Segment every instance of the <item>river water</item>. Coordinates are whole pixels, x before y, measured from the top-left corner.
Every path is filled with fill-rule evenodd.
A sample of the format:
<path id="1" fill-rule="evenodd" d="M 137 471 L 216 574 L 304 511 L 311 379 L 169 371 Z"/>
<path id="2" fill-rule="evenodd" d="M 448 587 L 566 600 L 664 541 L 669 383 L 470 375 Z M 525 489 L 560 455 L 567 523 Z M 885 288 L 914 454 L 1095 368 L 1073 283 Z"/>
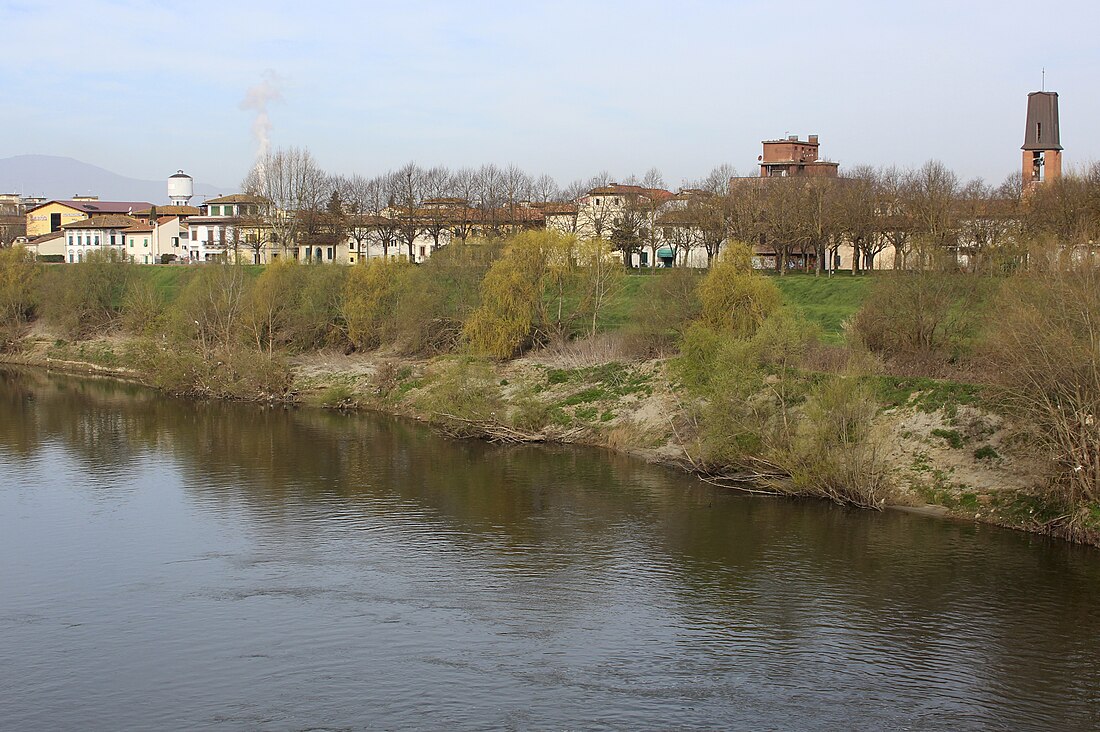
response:
<path id="1" fill-rule="evenodd" d="M 373 416 L 178 400 L 125 384 L 0 371 L 0 730 L 232 729 L 817 729 L 821 730 L 1100 729 L 1100 552 L 1010 531 L 895 512 L 859 512 L 820 503 L 747 498 L 716 490 L 674 472 L 593 449 L 499 446 L 449 440 L 410 423 Z"/>

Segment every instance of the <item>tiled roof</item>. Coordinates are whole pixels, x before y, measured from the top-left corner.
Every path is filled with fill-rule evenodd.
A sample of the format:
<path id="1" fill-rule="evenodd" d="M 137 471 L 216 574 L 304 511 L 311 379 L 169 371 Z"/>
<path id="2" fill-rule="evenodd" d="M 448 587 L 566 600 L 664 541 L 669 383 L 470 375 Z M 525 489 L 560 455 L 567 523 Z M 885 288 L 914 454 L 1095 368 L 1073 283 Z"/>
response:
<path id="1" fill-rule="evenodd" d="M 124 229 L 141 223 L 136 219 L 125 215 L 111 214 L 93 216 L 88 219 L 63 224 L 61 228 L 66 230 L 79 229 Z"/>
<path id="2" fill-rule="evenodd" d="M 127 233 L 150 233 L 154 230 L 153 226 L 146 223 L 139 223 L 126 228 L 123 231 Z"/>
<path id="3" fill-rule="evenodd" d="M 573 203 L 544 203 L 537 206 L 547 215 L 568 215 L 577 213 L 578 209 L 577 204 Z"/>
<path id="4" fill-rule="evenodd" d="M 656 188 L 646 188 L 641 186 L 612 183 L 612 184 L 591 189 L 587 195 L 636 195 L 648 197 L 653 200 L 662 201 L 666 200 L 674 195 L 672 192 L 662 189 Z"/>
<path id="5" fill-rule="evenodd" d="M 61 204 L 85 213 L 91 216 L 102 214 L 131 214 L 138 210 L 151 208 L 152 204 L 144 201 L 113 201 L 54 199 L 35 207 L 34 210 L 53 203 Z"/>
<path id="6" fill-rule="evenodd" d="M 199 215 L 201 212 L 199 208 L 191 206 L 184 206 L 167 205 L 156 207 L 158 216 L 170 215 L 175 216 L 186 216 Z M 141 210 L 135 211 L 133 215 L 138 216 L 148 216 L 152 214 L 151 206 Z"/>
<path id="7" fill-rule="evenodd" d="M 241 193 L 243 194 L 234 194 L 208 199 L 204 203 L 205 205 L 216 204 L 230 204 L 234 203 L 257 204 L 261 204 L 266 201 L 261 197 Z"/>
<path id="8" fill-rule="evenodd" d="M 63 236 L 65 233 L 59 230 L 35 237 L 29 240 L 27 244 L 36 245 L 41 244 Z"/>

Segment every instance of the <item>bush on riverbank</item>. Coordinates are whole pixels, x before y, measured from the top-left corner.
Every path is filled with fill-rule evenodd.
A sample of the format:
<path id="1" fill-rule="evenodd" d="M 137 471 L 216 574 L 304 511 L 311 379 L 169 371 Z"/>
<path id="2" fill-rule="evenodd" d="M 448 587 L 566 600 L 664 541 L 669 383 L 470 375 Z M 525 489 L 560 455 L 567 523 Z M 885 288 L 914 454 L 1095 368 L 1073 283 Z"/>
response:
<path id="1" fill-rule="evenodd" d="M 35 264 L 34 256 L 22 246 L 9 249 L 0 249 L 0 325 L 18 325 L 26 322 L 34 317 L 39 300 L 39 294 L 36 287 L 41 268 Z"/>
<path id="2" fill-rule="evenodd" d="M 1100 272 L 1092 266 L 1068 272 L 1055 271 L 1015 277 L 1011 287 L 1004 288 L 996 304 L 997 317 L 986 351 L 1002 396 L 1013 412 L 1025 417 L 1053 462 L 1055 486 L 1071 504 L 1100 501 Z"/>
<path id="3" fill-rule="evenodd" d="M 77 338 L 110 329 L 119 323 L 125 298 L 134 280 L 134 266 L 117 250 L 109 248 L 102 251 L 90 252 L 84 262 L 77 265 L 56 266 L 48 268 L 41 279 L 40 299 L 45 321 L 65 336 Z"/>

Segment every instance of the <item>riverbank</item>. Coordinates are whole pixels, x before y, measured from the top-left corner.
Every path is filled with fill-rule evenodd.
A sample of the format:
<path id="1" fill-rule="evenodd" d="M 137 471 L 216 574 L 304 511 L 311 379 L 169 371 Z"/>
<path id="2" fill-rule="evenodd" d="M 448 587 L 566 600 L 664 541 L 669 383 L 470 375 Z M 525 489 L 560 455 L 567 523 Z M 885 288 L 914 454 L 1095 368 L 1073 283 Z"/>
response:
<path id="1" fill-rule="evenodd" d="M 382 351 L 347 355 L 331 350 L 290 357 L 285 392 L 249 395 L 256 401 L 278 401 L 326 408 L 370 410 L 429 423 L 449 435 L 503 442 L 556 442 L 598 446 L 697 474 L 701 479 L 748 492 L 760 490 L 752 481 L 730 480 L 703 467 L 695 448 L 697 426 L 666 359 L 624 360 L 610 337 L 556 350 L 542 350 L 512 361 L 498 362 L 461 356 L 413 359 Z M 1043 464 L 1015 424 L 983 406 L 972 391 L 944 381 L 898 379 L 885 384 L 890 396 L 873 421 L 886 492 L 876 508 L 897 508 L 1001 526 L 1100 546 L 1099 517 L 1071 514 L 1045 497 Z M 69 343 L 37 331 L 24 340 L 21 351 L 0 356 L 2 362 L 69 373 L 103 376 L 157 386 L 156 380 L 125 364 L 124 354 L 135 345 L 135 338 L 107 336 Z"/>

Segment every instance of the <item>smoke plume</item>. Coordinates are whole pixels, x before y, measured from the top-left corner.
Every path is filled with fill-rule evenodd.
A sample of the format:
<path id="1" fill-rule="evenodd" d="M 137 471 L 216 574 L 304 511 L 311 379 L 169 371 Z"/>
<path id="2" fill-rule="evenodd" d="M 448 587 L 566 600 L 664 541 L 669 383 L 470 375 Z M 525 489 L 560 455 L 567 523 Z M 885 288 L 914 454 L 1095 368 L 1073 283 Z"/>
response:
<path id="1" fill-rule="evenodd" d="M 279 87 L 280 79 L 272 69 L 264 70 L 261 81 L 247 90 L 246 95 L 239 105 L 242 110 L 254 111 L 255 115 L 252 125 L 252 131 L 257 143 L 257 159 L 263 159 L 269 151 L 270 143 L 271 122 L 268 113 L 268 104 L 282 99 Z"/>

